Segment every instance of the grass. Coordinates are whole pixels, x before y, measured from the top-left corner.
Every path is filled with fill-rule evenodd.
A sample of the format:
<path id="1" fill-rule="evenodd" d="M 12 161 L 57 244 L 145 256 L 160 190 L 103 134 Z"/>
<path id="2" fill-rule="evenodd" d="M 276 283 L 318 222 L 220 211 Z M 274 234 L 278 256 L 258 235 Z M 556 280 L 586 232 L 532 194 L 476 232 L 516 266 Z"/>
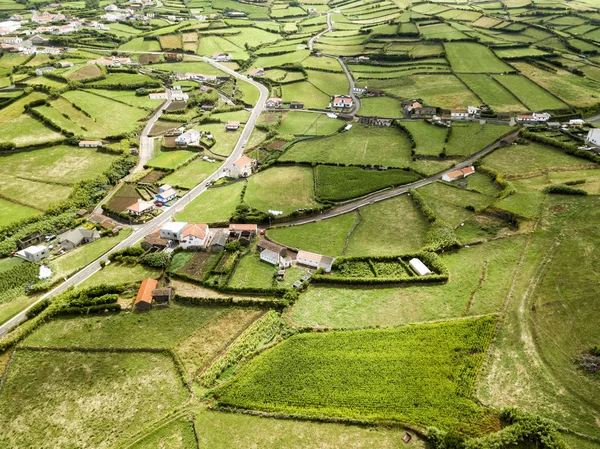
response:
<path id="1" fill-rule="evenodd" d="M 342 447 L 349 449 L 367 449 L 376 447 L 382 449 L 393 449 L 402 448 L 406 446 L 402 440 L 405 430 L 398 428 L 352 426 L 328 423 L 323 423 L 300 420 L 287 420 L 264 418 L 244 414 L 215 412 L 202 410 L 195 415 L 195 422 L 198 432 L 200 447 L 209 447 L 215 449 L 236 449 L 242 447 L 259 447 L 263 449 L 313 449 L 316 441 L 320 446 L 329 448 Z M 420 448 L 425 446 L 423 441 L 412 434 L 411 447 Z M 229 429 L 239 429 L 232 433 Z"/>
<path id="2" fill-rule="evenodd" d="M 181 419 L 168 424 L 164 427 L 158 429 L 134 445 L 129 447 L 136 449 L 153 449 L 158 448 L 181 449 L 187 449 L 198 448 L 193 423 L 185 419 Z"/>
<path id="3" fill-rule="evenodd" d="M 282 134 L 307 135 L 326 135 L 331 134 L 339 130 L 344 124 L 344 122 L 330 118 L 322 114 L 316 114 L 308 112 L 291 111 L 283 115 L 281 123 L 277 131 Z"/>
<path id="4" fill-rule="evenodd" d="M 409 139 L 403 133 L 394 127 L 384 128 L 363 126 L 365 125 L 354 124 L 353 128 L 346 132 L 327 138 L 316 140 L 303 141 L 295 144 L 282 155 L 280 160 L 285 161 L 335 163 L 362 165 L 382 165 L 401 168 L 408 166 L 411 160 Z"/>
<path id="5" fill-rule="evenodd" d="M 427 40 L 437 40 L 441 39 L 446 40 L 459 40 L 467 38 L 465 34 L 445 23 L 437 24 L 424 26 L 420 26 L 419 30 L 423 37 Z"/>
<path id="6" fill-rule="evenodd" d="M 487 47 L 478 43 L 470 42 L 446 42 L 444 45 L 447 57 L 451 65 L 453 71 L 459 73 L 503 73 L 515 71 L 514 69 L 496 57 L 494 53 Z"/>
<path id="7" fill-rule="evenodd" d="M 516 237 L 489 242 L 441 255 L 442 261 L 450 272 L 450 279 L 446 284 L 406 286 L 402 288 L 392 287 L 333 287 L 311 286 L 294 305 L 291 314 L 292 323 L 299 326 L 334 328 L 359 328 L 377 326 L 396 326 L 410 323 L 449 319 L 465 316 L 495 313 L 500 311 L 509 291 L 513 276 L 525 243 L 525 237 Z M 484 273 L 487 273 L 481 285 L 480 281 Z"/>
<path id="8" fill-rule="evenodd" d="M 188 395 L 183 387 L 170 358 L 164 354 L 87 353 L 19 350 L 0 394 L 0 407 L 4 412 L 0 416 L 3 430 L 0 440 L 3 447 L 27 447 L 49 448 L 59 446 L 99 448 L 113 447 L 121 440 L 132 435 L 142 426 L 147 425 L 164 416 L 172 409 L 184 401 Z M 21 426 L 30 429 L 24 433 Z"/>
<path id="9" fill-rule="evenodd" d="M 503 76 L 496 76 L 495 79 L 513 94 L 515 97 L 533 111 L 541 110 L 564 109 L 567 105 L 552 95 L 524 76 L 518 75 L 505 75 Z"/>
<path id="10" fill-rule="evenodd" d="M 495 426 L 493 414 L 474 402 L 471 396 L 474 382 L 493 332 L 493 320 L 488 318 L 430 325 L 413 326 L 396 329 L 298 334 L 252 360 L 230 384 L 217 393 L 218 403 L 281 413 L 374 420 L 383 419 L 412 423 L 423 427 L 431 425 L 446 429 L 453 428 L 472 434 L 479 434 Z"/>
<path id="11" fill-rule="evenodd" d="M 511 131 L 511 127 L 504 125 L 489 124 L 481 125 L 475 122 L 467 123 L 453 123 L 450 137 L 446 145 L 446 152 L 447 156 L 463 156 L 472 154 L 480 150 Z"/>
<path id="12" fill-rule="evenodd" d="M 302 61 L 302 66 L 308 69 L 317 69 L 330 70 L 336 72 L 343 72 L 343 69 L 337 60 L 333 58 L 327 57 L 322 57 L 310 56 Z"/>
<path id="13" fill-rule="evenodd" d="M 562 167 L 586 165 L 587 161 L 565 153 L 560 150 L 534 142 L 530 142 L 526 145 L 513 145 L 499 149 L 484 158 L 483 163 L 488 166 L 501 173 L 512 175 L 533 172 L 537 170 L 546 169 L 557 167 Z"/>
<path id="14" fill-rule="evenodd" d="M 308 81 L 320 90 L 331 96 L 343 94 L 348 94 L 349 86 L 348 80 L 345 74 L 341 73 L 322 72 L 322 71 L 307 70 L 308 77 Z"/>
<path id="15" fill-rule="evenodd" d="M 269 210 L 283 211 L 284 216 L 302 208 L 312 208 L 320 206 L 314 197 L 313 168 L 307 167 L 290 166 L 292 167 L 277 167 L 262 171 L 249 178 L 244 200 L 249 206 L 265 212 Z"/>
<path id="16" fill-rule="evenodd" d="M 197 157 L 198 153 L 193 151 L 185 150 L 171 150 L 167 151 L 161 151 L 159 155 L 148 161 L 146 165 L 149 167 L 169 169 L 175 169 Z"/>
<path id="17" fill-rule="evenodd" d="M 12 202 L 2 198 L 0 198 L 0 226 L 5 226 L 40 215 L 41 211 L 37 210 L 33 208 Z"/>
<path id="18" fill-rule="evenodd" d="M 235 211 L 236 206 L 240 203 L 240 198 L 241 192 L 245 184 L 244 182 L 238 182 L 222 187 L 214 187 L 209 189 L 186 206 L 183 212 L 176 214 L 175 219 L 179 221 L 203 222 L 210 223 L 228 221 Z"/>
<path id="19" fill-rule="evenodd" d="M 190 163 L 178 169 L 161 180 L 161 182 L 174 186 L 182 188 L 191 189 L 202 182 L 205 179 L 212 173 L 218 169 L 219 165 L 218 163 L 210 163 L 198 158 Z"/>
<path id="20" fill-rule="evenodd" d="M 206 132 L 212 134 L 215 144 L 210 148 L 210 152 L 220 155 L 227 156 L 231 154 L 239 138 L 242 131 L 242 127 L 236 131 L 228 131 L 223 123 L 210 123 L 208 124 L 197 125 L 194 129 Z"/>
<path id="21" fill-rule="evenodd" d="M 371 98 L 362 98 L 360 102 L 361 106 L 359 113 L 360 115 L 384 117 L 395 118 L 402 118 L 403 116 L 401 103 L 397 100 L 389 97 L 373 97 Z"/>
<path id="22" fill-rule="evenodd" d="M 156 278 L 159 274 L 159 270 L 142 265 L 137 265 L 133 266 L 117 264 L 111 264 L 97 272 L 80 284 L 81 287 L 90 287 L 103 284 L 120 284 L 137 282 L 150 277 Z"/>
<path id="23" fill-rule="evenodd" d="M 428 225 L 425 219 L 413 203 L 410 197 L 405 194 L 391 199 L 380 202 L 361 208 L 362 220 L 352 234 L 345 255 L 352 256 L 383 255 L 398 254 L 417 251 L 424 245 Z"/>
<path id="24" fill-rule="evenodd" d="M 383 171 L 366 170 L 359 167 L 340 167 L 319 165 L 316 169 L 316 184 L 318 197 L 324 200 L 337 201 L 345 200 L 357 197 L 391 186 L 394 186 L 411 183 L 421 178 L 415 173 L 403 170 L 392 169 Z"/>
<path id="25" fill-rule="evenodd" d="M 252 252 L 244 257 L 240 260 L 230 281 L 228 286 L 239 288 L 247 287 L 256 288 L 270 288 L 273 284 L 273 276 L 275 272 L 275 266 L 260 260 L 258 253 Z"/>
<path id="26" fill-rule="evenodd" d="M 453 74 L 434 74 L 432 75 L 411 75 L 399 78 L 387 80 L 370 80 L 369 87 L 375 89 L 381 89 L 391 94 L 404 99 L 420 98 L 428 105 L 449 109 L 465 108 L 470 105 L 479 104 L 480 102 L 476 96 Z"/>
<path id="27" fill-rule="evenodd" d="M 486 104 L 496 112 L 508 112 L 523 111 L 527 109 L 519 100 L 494 79 L 484 74 L 461 74 L 460 79 L 464 81 L 483 101 Z"/>
<path id="28" fill-rule="evenodd" d="M 26 345 L 33 346 L 68 346 L 91 347 L 130 348 L 173 348 L 183 343 L 198 330 L 227 313 L 227 309 L 220 307 L 203 307 L 183 305 L 177 302 L 172 302 L 170 307 L 162 309 L 153 309 L 142 313 L 128 312 L 112 313 L 86 317 L 62 317 L 51 320 L 26 339 Z"/>
<path id="29" fill-rule="evenodd" d="M 439 156 L 443 151 L 444 145 L 444 141 L 448 132 L 447 128 L 430 124 L 424 121 L 416 121 L 412 122 L 405 122 L 401 124 L 408 129 L 416 144 L 415 153 L 417 154 L 431 156 Z"/>
<path id="30" fill-rule="evenodd" d="M 152 100 L 147 95 L 143 96 L 139 96 L 135 94 L 135 91 L 121 90 L 112 90 L 90 89 L 89 92 L 90 92 L 124 102 L 132 106 L 140 108 L 145 108 L 153 110 L 161 104 L 161 100 Z"/>
<path id="31" fill-rule="evenodd" d="M 278 227 L 272 228 L 267 231 L 267 236 L 273 240 L 293 248 L 299 248 L 309 251 L 332 256 L 336 256 L 341 255 L 345 245 L 347 235 L 357 221 L 357 217 L 356 213 L 349 213 L 332 218 L 303 225 L 287 227 Z"/>
<path id="32" fill-rule="evenodd" d="M 325 109 L 328 105 L 330 101 L 330 97 L 324 92 L 315 87 L 314 85 L 307 81 L 301 81 L 282 85 L 281 88 L 283 102 L 303 102 L 306 108 L 310 108 Z"/>
<path id="33" fill-rule="evenodd" d="M 161 50 L 159 42 L 154 40 L 143 40 L 143 38 L 135 38 L 125 43 L 119 47 L 119 50 L 124 51 L 159 51 Z"/>

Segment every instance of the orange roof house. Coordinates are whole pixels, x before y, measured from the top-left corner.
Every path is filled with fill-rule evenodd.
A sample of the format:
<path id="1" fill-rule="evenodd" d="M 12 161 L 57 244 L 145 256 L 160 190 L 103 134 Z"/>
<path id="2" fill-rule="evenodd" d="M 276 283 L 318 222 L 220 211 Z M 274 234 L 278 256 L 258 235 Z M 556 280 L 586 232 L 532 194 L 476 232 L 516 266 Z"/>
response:
<path id="1" fill-rule="evenodd" d="M 142 282 L 135 301 L 134 304 L 136 310 L 149 310 L 152 306 L 152 293 L 154 289 L 156 289 L 158 283 L 154 278 L 149 278 L 142 281 Z"/>

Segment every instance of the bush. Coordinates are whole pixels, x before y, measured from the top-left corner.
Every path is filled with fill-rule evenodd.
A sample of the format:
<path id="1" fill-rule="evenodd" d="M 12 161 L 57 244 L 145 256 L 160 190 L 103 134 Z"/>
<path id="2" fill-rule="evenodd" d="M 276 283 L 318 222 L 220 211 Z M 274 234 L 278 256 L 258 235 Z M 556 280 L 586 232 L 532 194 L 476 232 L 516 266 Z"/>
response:
<path id="1" fill-rule="evenodd" d="M 47 308 L 50 304 L 50 300 L 49 299 L 45 299 L 33 305 L 26 313 L 26 319 L 30 319 L 38 315 Z"/>
<path id="2" fill-rule="evenodd" d="M 588 192 L 582 189 L 574 188 L 564 184 L 557 184 L 555 185 L 548 186 L 543 189 L 543 193 L 552 194 L 577 195 L 585 196 L 588 195 Z"/>
<path id="3" fill-rule="evenodd" d="M 138 257 L 144 254 L 145 251 L 142 248 L 138 247 L 129 247 L 122 250 L 114 252 L 107 257 L 111 261 L 115 261 L 118 256 L 133 256 Z"/>
<path id="4" fill-rule="evenodd" d="M 154 253 L 150 253 L 146 254 L 139 259 L 141 263 L 151 267 L 158 268 L 165 268 L 168 266 L 170 259 L 170 255 L 166 253 L 160 252 L 160 253 L 156 252 Z"/>

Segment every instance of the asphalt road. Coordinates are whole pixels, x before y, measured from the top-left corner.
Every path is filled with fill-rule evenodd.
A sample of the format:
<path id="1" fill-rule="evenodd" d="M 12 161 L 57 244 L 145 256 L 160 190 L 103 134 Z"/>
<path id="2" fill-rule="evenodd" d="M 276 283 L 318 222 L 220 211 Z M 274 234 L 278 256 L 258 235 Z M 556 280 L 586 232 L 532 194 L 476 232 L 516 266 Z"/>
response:
<path id="1" fill-rule="evenodd" d="M 231 154 L 218 169 L 208 177 L 205 181 L 188 192 L 173 205 L 156 218 L 142 225 L 134 227 L 133 233 L 108 252 L 85 267 L 54 289 L 42 296 L 33 304 L 0 326 L 0 336 L 4 335 L 10 329 L 25 320 L 26 312 L 38 302 L 57 295 L 61 293 L 70 287 L 78 285 L 101 269 L 100 264 L 101 259 L 105 261 L 110 254 L 133 245 L 151 233 L 157 228 L 172 220 L 176 212 L 207 190 L 207 184 L 218 179 L 223 171 L 228 170 L 241 155 L 269 95 L 269 90 L 263 85 L 220 64 L 204 57 L 198 58 L 227 73 L 258 88 L 260 92 L 260 96 Z"/>

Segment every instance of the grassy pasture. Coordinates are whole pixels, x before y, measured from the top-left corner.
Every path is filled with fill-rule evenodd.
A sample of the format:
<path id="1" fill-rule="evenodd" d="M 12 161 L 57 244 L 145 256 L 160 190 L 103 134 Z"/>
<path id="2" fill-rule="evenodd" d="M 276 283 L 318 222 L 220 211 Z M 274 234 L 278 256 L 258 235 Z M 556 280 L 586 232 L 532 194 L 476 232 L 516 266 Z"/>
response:
<path id="1" fill-rule="evenodd" d="M 429 25 L 419 26 L 419 31 L 425 40 L 437 40 L 441 39 L 448 40 L 460 40 L 468 38 L 465 34 L 456 29 L 451 26 L 444 23 Z"/>
<path id="2" fill-rule="evenodd" d="M 219 165 L 218 163 L 210 163 L 198 158 L 190 163 L 163 178 L 161 182 L 174 186 L 189 189 L 191 189 L 197 185 L 205 179 L 212 173 L 218 169 Z"/>
<path id="3" fill-rule="evenodd" d="M 111 90 L 93 89 L 89 89 L 89 92 L 123 102 L 131 106 L 153 110 L 161 104 L 161 100 L 153 100 L 146 96 L 137 96 L 134 91 L 122 90 Z"/>
<path id="4" fill-rule="evenodd" d="M 198 153 L 193 151 L 185 150 L 171 150 L 167 151 L 161 151 L 159 155 L 148 161 L 146 165 L 149 167 L 157 168 L 174 169 L 197 157 Z"/>
<path id="5" fill-rule="evenodd" d="M 402 118 L 403 115 L 401 103 L 397 100 L 389 97 L 373 97 L 371 98 L 362 98 L 360 102 L 361 106 L 358 114 L 369 116 L 373 116 L 395 118 Z"/>
<path id="6" fill-rule="evenodd" d="M 526 77 L 518 75 L 505 75 L 503 76 L 496 76 L 495 79 L 507 89 L 520 101 L 525 105 L 532 110 L 559 109 L 565 109 L 567 105 L 544 90 Z"/>
<path id="7" fill-rule="evenodd" d="M 416 144 L 415 150 L 416 154 L 432 156 L 437 156 L 442 153 L 444 146 L 444 141 L 448 132 L 447 128 L 436 126 L 423 121 L 416 121 L 412 122 L 405 122 L 401 124 L 408 129 Z"/>
<path id="8" fill-rule="evenodd" d="M 184 210 L 175 216 L 176 220 L 180 221 L 203 222 L 211 223 L 228 221 L 233 214 L 236 206 L 240 203 L 240 197 L 244 182 L 238 182 L 222 187 L 214 187 L 208 190 L 188 204 Z"/>
<path id="9" fill-rule="evenodd" d="M 196 436 L 192 422 L 185 419 L 181 419 L 168 424 L 151 433 L 146 437 L 131 447 L 133 449 L 153 449 L 158 448 L 181 449 L 193 449 L 197 448 Z"/>
<path id="10" fill-rule="evenodd" d="M 331 134 L 339 130 L 344 125 L 343 121 L 331 119 L 325 115 L 306 112 L 290 111 L 283 115 L 281 124 L 278 129 L 279 133 L 285 134 L 306 135 L 326 135 Z"/>
<path id="11" fill-rule="evenodd" d="M 303 141 L 294 145 L 281 156 L 280 160 L 285 161 L 338 163 L 364 165 L 383 165 L 402 168 L 408 166 L 411 160 L 410 151 L 410 144 L 405 134 L 393 127 L 387 128 L 367 127 L 363 125 L 355 124 L 351 130 L 334 136 L 317 140 Z"/>
<path id="12" fill-rule="evenodd" d="M 15 177 L 15 176 L 5 174 L 0 179 L 0 191 L 3 197 L 16 201 L 25 206 L 44 211 L 54 204 L 66 199 L 72 191 L 71 186 L 57 185 L 53 185 L 49 186 L 48 184 Z"/>
<path id="13" fill-rule="evenodd" d="M 310 56 L 302 61 L 302 66 L 308 69 L 317 69 L 330 70 L 336 72 L 343 72 L 343 69 L 337 60 L 333 58 L 327 57 L 322 57 Z"/>
<path id="14" fill-rule="evenodd" d="M 273 285 L 275 270 L 275 266 L 261 260 L 256 252 L 251 252 L 243 257 L 239 262 L 229 283 L 229 286 L 241 288 L 245 287 L 258 288 L 269 288 Z"/>
<path id="15" fill-rule="evenodd" d="M 495 427 L 493 415 L 472 400 L 473 384 L 493 332 L 493 321 L 490 317 L 481 319 L 408 327 L 396 329 L 302 334 L 294 336 L 252 360 L 232 383 L 217 393 L 219 403 L 276 412 L 317 416 L 346 417 L 374 420 L 381 419 L 392 419 L 424 426 L 435 425 L 444 428 L 459 428 L 467 433 L 476 434 Z M 415 354 L 428 354 L 420 358 Z"/>
<path id="16" fill-rule="evenodd" d="M 482 149 L 507 133 L 511 132 L 511 127 L 504 125 L 489 124 L 481 125 L 478 123 L 471 122 L 467 123 L 453 123 L 450 137 L 446 145 L 446 154 L 449 156 L 462 156 L 472 154 Z"/>
<path id="17" fill-rule="evenodd" d="M 303 102 L 306 108 L 310 108 L 325 109 L 330 102 L 330 96 L 316 87 L 308 81 L 301 81 L 282 85 L 281 88 L 283 102 L 293 102 L 291 101 Z"/>
<path id="18" fill-rule="evenodd" d="M 241 134 L 241 128 L 236 131 L 228 131 L 223 123 L 205 123 L 207 124 L 198 125 L 194 128 L 200 131 L 205 131 L 212 134 L 215 144 L 211 147 L 209 151 L 215 154 L 226 156 L 230 155 L 234 148 Z"/>
<path id="19" fill-rule="evenodd" d="M 0 226 L 7 226 L 13 223 L 40 215 L 41 211 L 35 209 L 24 205 L 14 203 L 3 198 L 0 198 Z"/>
<path id="20" fill-rule="evenodd" d="M 361 196 L 390 186 L 394 186 L 411 183 L 421 178 L 414 173 L 404 170 L 393 169 L 382 171 L 366 170 L 359 167 L 337 167 L 333 166 L 319 165 L 316 169 L 316 184 L 318 197 L 325 200 L 336 201 L 341 201 Z"/>
<path id="21" fill-rule="evenodd" d="M 125 438 L 133 436 L 137 429 L 162 417 L 185 400 L 188 396 L 176 372 L 171 359 L 164 354 L 78 353 L 19 350 L 0 395 L 0 420 L 3 430 L 0 441 L 4 447 L 24 447 L 53 448 L 59 446 L 70 446 L 104 448 L 113 447 Z M 23 433 L 21 425 L 25 425 L 29 430 Z"/>
<path id="22" fill-rule="evenodd" d="M 253 67 L 259 67 L 266 68 L 270 67 L 281 66 L 288 63 L 298 63 L 302 61 L 310 55 L 310 50 L 299 50 L 299 51 L 273 56 L 264 56 L 260 57 L 253 63 Z"/>
<path id="23" fill-rule="evenodd" d="M 504 87 L 495 80 L 484 74 L 461 74 L 459 77 L 481 98 L 483 102 L 492 108 L 495 112 L 506 112 L 525 111 L 527 108 L 512 94 Z"/>
<path id="24" fill-rule="evenodd" d="M 502 73 L 514 71 L 514 69 L 496 57 L 494 53 L 486 46 L 472 42 L 446 42 L 444 45 L 447 57 L 450 62 L 453 71 L 459 73 Z"/>
<path id="25" fill-rule="evenodd" d="M 83 82 L 89 79 L 95 78 L 104 75 L 102 71 L 97 65 L 93 64 L 87 64 L 82 66 L 75 66 L 67 70 L 64 74 L 65 77 L 70 80 Z"/>
<path id="26" fill-rule="evenodd" d="M 104 284 L 123 284 L 139 282 L 149 277 L 156 278 L 160 276 L 160 271 L 154 268 L 142 265 L 128 266 L 130 265 L 116 264 L 112 263 L 94 274 L 78 286 L 83 287 L 91 287 Z"/>
<path id="27" fill-rule="evenodd" d="M 311 167 L 284 166 L 270 168 L 254 175 L 248 179 L 248 185 L 245 195 L 244 200 L 249 206 L 265 212 L 269 210 L 280 210 L 286 215 L 300 208 L 312 208 L 320 205 L 314 198 L 314 188 L 313 171 Z"/>
<path id="28" fill-rule="evenodd" d="M 311 70 L 307 70 L 308 76 L 308 81 L 320 90 L 331 96 L 343 94 L 348 94 L 349 86 L 348 80 L 345 74 L 317 71 Z"/>

